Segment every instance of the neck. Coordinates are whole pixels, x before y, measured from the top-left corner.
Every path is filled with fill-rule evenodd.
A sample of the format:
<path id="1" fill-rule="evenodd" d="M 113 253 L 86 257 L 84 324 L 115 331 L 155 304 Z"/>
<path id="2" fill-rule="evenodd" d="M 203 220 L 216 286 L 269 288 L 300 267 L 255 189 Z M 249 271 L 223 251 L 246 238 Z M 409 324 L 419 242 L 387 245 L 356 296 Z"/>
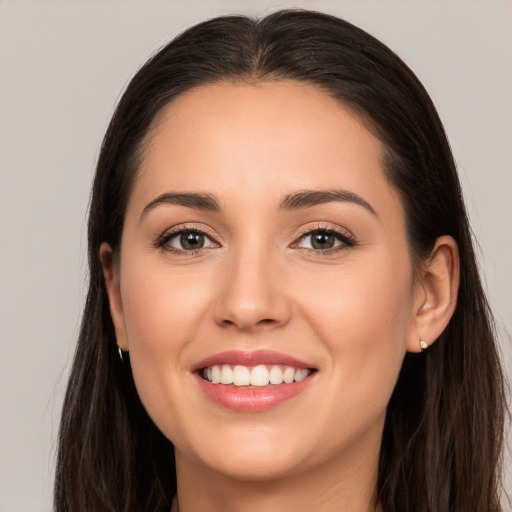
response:
<path id="1" fill-rule="evenodd" d="M 336 512 L 377 512 L 381 510 L 376 501 L 375 495 L 378 467 L 379 443 L 363 453 L 358 448 L 353 446 L 322 464 L 269 480 L 239 480 L 229 475 L 222 474 L 207 466 L 191 460 L 176 450 L 179 512 L 266 512 L 270 510 L 280 510 Z"/>

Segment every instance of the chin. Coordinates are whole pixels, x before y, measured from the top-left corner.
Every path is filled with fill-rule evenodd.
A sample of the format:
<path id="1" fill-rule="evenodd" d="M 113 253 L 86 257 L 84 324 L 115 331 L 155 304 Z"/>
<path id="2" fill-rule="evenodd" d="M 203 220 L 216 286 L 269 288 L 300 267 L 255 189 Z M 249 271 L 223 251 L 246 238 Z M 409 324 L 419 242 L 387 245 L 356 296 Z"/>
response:
<path id="1" fill-rule="evenodd" d="M 192 429 L 187 429 L 188 434 L 187 439 L 176 440 L 175 444 L 177 456 L 190 461 L 196 460 L 197 467 L 202 466 L 206 471 L 211 472 L 240 481 L 266 481 L 280 479 L 298 472 L 306 468 L 313 459 L 312 455 L 319 450 L 314 448 L 314 443 L 308 441 L 308 434 L 300 429 L 286 428 L 275 428 L 250 425 L 243 426 L 237 425 L 232 428 L 224 428 L 215 422 L 206 433 L 203 425 L 196 424 Z"/>
<path id="2" fill-rule="evenodd" d="M 279 453 L 274 453 L 266 454 L 251 452 L 234 453 L 225 457 L 213 464 L 209 460 L 207 465 L 214 471 L 235 480 L 251 482 L 259 482 L 277 480 L 294 474 L 300 472 L 303 465 L 296 455 Z"/>

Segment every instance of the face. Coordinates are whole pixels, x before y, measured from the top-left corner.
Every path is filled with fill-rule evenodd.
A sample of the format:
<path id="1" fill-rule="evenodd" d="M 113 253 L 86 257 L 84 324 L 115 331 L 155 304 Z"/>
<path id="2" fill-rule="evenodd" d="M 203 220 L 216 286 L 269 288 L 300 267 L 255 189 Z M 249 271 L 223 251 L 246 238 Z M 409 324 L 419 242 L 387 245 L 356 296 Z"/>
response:
<path id="1" fill-rule="evenodd" d="M 386 409 L 410 338 L 417 294 L 405 231 L 405 220 L 399 197 L 382 172 L 383 147 L 355 115 L 326 94 L 310 86 L 289 82 L 250 85 L 208 85 L 185 93 L 169 105 L 156 120 L 127 207 L 119 261 L 109 293 L 118 342 L 129 353 L 135 381 L 143 403 L 155 423 L 175 445 L 177 462 L 244 479 L 266 479 L 334 465 L 341 469 L 356 458 L 377 456 Z"/>

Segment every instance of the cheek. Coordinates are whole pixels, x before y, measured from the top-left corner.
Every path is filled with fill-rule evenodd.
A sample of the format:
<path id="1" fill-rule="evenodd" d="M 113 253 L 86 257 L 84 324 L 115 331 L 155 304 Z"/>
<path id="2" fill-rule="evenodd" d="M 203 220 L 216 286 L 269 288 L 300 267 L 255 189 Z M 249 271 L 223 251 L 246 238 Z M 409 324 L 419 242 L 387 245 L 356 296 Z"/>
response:
<path id="1" fill-rule="evenodd" d="M 359 261 L 355 264 L 349 263 L 338 270 L 310 279 L 307 288 L 307 294 L 302 293 L 303 311 L 311 324 L 317 325 L 319 329 L 326 332 L 326 338 L 339 340 L 333 346 L 346 349 L 345 342 L 351 345 L 358 339 L 356 346 L 360 348 L 372 346 L 376 348 L 389 344 L 401 344 L 404 340 L 412 305 L 412 273 L 408 260 L 394 264 L 389 256 L 385 255 L 365 264 Z"/>
<path id="2" fill-rule="evenodd" d="M 179 272 L 174 269 L 167 268 L 160 263 L 152 265 L 151 261 L 140 265 L 135 264 L 127 267 L 125 273 L 126 277 L 122 282 L 123 307 L 130 350 L 136 350 L 142 356 L 144 351 L 175 351 L 190 338 L 196 324 L 196 319 L 199 312 L 204 310 L 206 304 L 204 288 L 191 280 L 189 274 L 187 279 L 181 277 Z M 139 351 L 139 345 L 143 350 Z"/>
<path id="3" fill-rule="evenodd" d="M 198 317 L 204 314 L 206 302 L 204 288 L 181 278 L 179 273 L 159 264 L 152 266 L 151 259 L 141 262 L 125 263 L 121 289 L 123 301 L 123 309 L 132 370 L 136 386 L 141 399 L 148 412 L 157 425 L 164 431 L 177 431 L 179 424 L 176 420 L 183 407 L 184 395 L 168 392 L 182 385 L 181 378 L 189 378 L 182 364 L 183 353 L 197 334 Z"/>
<path id="4" fill-rule="evenodd" d="M 406 350 L 406 341 L 412 306 L 412 271 L 403 271 L 410 268 L 408 261 L 404 260 L 401 270 L 393 264 L 391 259 L 383 257 L 377 264 L 358 266 L 347 266 L 336 275 L 331 275 L 329 280 L 325 279 L 323 286 L 311 282 L 308 297 L 304 296 L 302 307 L 303 315 L 314 329 L 328 351 L 330 379 L 337 388 L 337 393 L 331 396 L 333 400 L 332 411 L 340 411 L 340 407 L 333 407 L 337 403 L 342 403 L 362 418 L 367 414 L 383 414 L 395 385 Z"/>

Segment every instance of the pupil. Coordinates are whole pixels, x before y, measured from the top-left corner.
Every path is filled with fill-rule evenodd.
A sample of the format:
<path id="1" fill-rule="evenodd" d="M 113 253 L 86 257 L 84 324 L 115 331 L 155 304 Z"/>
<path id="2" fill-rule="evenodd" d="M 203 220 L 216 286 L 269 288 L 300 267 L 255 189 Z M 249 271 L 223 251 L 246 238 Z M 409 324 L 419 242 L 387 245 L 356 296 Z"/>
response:
<path id="1" fill-rule="evenodd" d="M 326 249 L 334 247 L 334 236 L 330 234 L 323 232 L 318 232 L 312 236 L 312 247 L 316 249 Z"/>
<path id="2" fill-rule="evenodd" d="M 184 249 L 191 250 L 201 248 L 204 246 L 204 236 L 200 233 L 191 232 L 187 233 L 183 233 L 180 237 L 180 243 Z"/>

